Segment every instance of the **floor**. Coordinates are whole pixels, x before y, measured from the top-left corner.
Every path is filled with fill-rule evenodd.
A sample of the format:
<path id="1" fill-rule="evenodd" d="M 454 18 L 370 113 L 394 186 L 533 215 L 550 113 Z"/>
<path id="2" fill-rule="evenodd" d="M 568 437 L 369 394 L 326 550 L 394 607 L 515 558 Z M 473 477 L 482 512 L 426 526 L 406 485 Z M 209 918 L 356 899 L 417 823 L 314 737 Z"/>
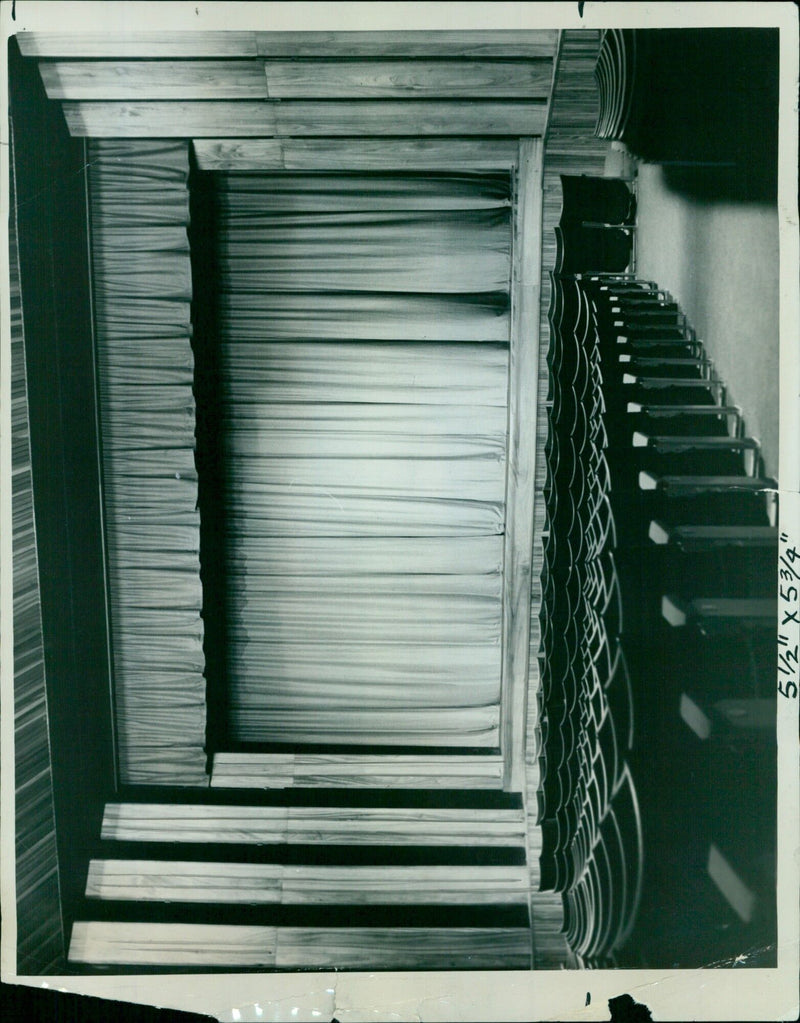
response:
<path id="1" fill-rule="evenodd" d="M 701 195 L 663 165 L 640 163 L 638 169 L 637 276 L 653 280 L 671 292 L 705 344 L 719 375 L 728 385 L 729 402 L 742 406 L 747 434 L 760 439 L 765 473 L 777 477 L 779 438 L 779 336 L 778 209 L 772 203 Z"/>

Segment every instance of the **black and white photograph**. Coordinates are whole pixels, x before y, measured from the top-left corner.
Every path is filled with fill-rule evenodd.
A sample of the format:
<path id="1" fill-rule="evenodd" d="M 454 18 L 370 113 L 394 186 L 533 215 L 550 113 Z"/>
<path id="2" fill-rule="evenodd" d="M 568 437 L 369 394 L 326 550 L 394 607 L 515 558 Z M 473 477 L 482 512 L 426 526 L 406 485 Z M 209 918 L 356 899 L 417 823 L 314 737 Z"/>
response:
<path id="1" fill-rule="evenodd" d="M 194 1011 L 221 1020 L 796 1019 L 799 1005 L 800 377 L 797 181 L 798 10 L 794 4 L 56 3 L 3 2 L 2 315 L 0 358 L 0 635 L 2 639 L 2 982 Z"/>

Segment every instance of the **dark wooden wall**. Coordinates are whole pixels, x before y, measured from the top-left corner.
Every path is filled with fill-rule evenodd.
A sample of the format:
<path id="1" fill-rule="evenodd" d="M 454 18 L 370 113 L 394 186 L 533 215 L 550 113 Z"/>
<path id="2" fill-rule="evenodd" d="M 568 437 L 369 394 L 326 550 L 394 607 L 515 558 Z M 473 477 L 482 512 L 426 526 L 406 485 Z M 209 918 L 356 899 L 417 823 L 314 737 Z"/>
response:
<path id="1" fill-rule="evenodd" d="M 83 892 L 87 859 L 98 834 L 103 802 L 114 787 L 114 777 L 95 419 L 94 370 L 89 293 L 83 142 L 69 137 L 60 110 L 46 100 L 36 66 L 20 59 L 14 39 L 9 41 L 10 105 L 13 128 L 22 306 L 24 319 L 32 476 L 38 550 L 39 585 L 62 903 L 66 927 Z M 17 780 L 25 768 L 19 756 L 28 749 L 18 736 Z M 41 732 L 36 755 L 46 762 L 45 735 Z"/>

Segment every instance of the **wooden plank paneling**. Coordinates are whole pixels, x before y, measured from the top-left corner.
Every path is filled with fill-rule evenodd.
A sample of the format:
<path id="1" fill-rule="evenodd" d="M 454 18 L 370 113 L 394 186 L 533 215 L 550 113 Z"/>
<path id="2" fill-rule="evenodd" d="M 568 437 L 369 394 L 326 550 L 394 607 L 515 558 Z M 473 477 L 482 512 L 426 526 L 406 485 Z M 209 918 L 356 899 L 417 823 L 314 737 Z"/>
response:
<path id="1" fill-rule="evenodd" d="M 70 962 L 104 965 L 271 968 L 275 963 L 277 929 L 273 927 L 234 925 L 89 921 L 78 920 L 73 925 L 68 957 Z"/>
<path id="2" fill-rule="evenodd" d="M 282 928 L 278 931 L 276 966 L 286 969 L 328 969 L 451 970 L 460 969 L 493 970 L 526 970 L 530 968 L 530 937 L 528 928 L 398 928 L 393 929 L 365 928 Z"/>
<path id="3" fill-rule="evenodd" d="M 539 135 L 545 127 L 546 101 L 393 100 L 305 101 L 202 100 L 198 101 L 102 102 L 64 101 L 63 108 L 70 132 L 76 136 L 132 138 L 243 136 L 406 136 L 411 135 L 504 136 Z"/>
<path id="4" fill-rule="evenodd" d="M 363 969 L 428 970 L 473 969 L 530 969 L 530 941 L 528 928 L 316 928 L 264 927 L 249 925 L 153 923 L 124 923 L 80 920 L 74 924 L 69 955 L 70 962 L 114 965 L 302 969 Z"/>
<path id="5" fill-rule="evenodd" d="M 275 106 L 276 134 L 280 136 L 374 135 L 381 136 L 404 135 L 537 135 L 542 133 L 545 122 L 546 104 L 544 99 L 497 101 L 429 100 L 411 100 L 281 101 Z"/>
<path id="6" fill-rule="evenodd" d="M 363 60 L 359 61 L 295 60 L 287 61 L 267 60 L 264 65 L 268 94 L 271 99 L 287 99 L 403 98 L 547 98 L 553 61 L 545 58 L 536 61 L 504 62 L 453 60 Z"/>
<path id="7" fill-rule="evenodd" d="M 73 33 L 19 32 L 16 37 L 23 55 L 46 58 L 123 58 L 255 57 L 257 53 L 256 33 L 246 31 L 179 31 L 95 33 L 81 31 Z"/>
<path id="8" fill-rule="evenodd" d="M 552 57 L 555 50 L 558 34 L 556 30 L 468 30 L 464 31 L 334 32 L 301 31 L 260 32 L 238 31 L 74 33 L 21 32 L 17 36 L 23 55 L 52 58 L 69 57 L 119 58 L 150 57 L 250 57 L 258 55 L 278 58 L 323 57 L 453 57 L 538 59 Z"/>
<path id="9" fill-rule="evenodd" d="M 490 755 L 377 755 L 357 754 L 345 755 L 302 754 L 216 753 L 211 782 L 212 787 L 233 788 L 333 787 L 446 789 L 455 788 L 499 788 L 502 783 L 502 758 Z"/>
<path id="10" fill-rule="evenodd" d="M 524 139 L 520 143 L 512 277 L 509 409 L 509 438 L 506 501 L 506 535 L 504 565 L 504 618 L 503 645 L 502 748 L 506 767 L 508 787 L 519 790 L 524 782 L 525 722 L 526 691 L 528 682 L 533 529 L 539 327 L 539 290 L 541 271 L 541 203 L 542 145 L 538 140 Z"/>
<path id="11" fill-rule="evenodd" d="M 515 165 L 518 153 L 517 141 L 503 138 L 455 138 L 443 140 L 438 138 L 382 139 L 204 139 L 196 138 L 193 143 L 198 165 L 202 170 L 264 171 L 277 170 L 327 170 L 366 171 L 403 170 L 413 172 L 489 170 L 509 168 Z"/>
<path id="12" fill-rule="evenodd" d="M 351 905 L 456 904 L 525 905 L 528 894 L 527 866 L 467 866 L 459 864 L 415 866 L 305 865 L 286 865 L 278 863 L 247 863 L 97 859 L 89 862 L 86 897 L 119 900 L 292 905 Z"/>
<path id="13" fill-rule="evenodd" d="M 253 60 L 185 60 L 95 61 L 40 62 L 40 73 L 49 99 L 102 101 L 111 100 L 184 100 L 267 99 L 267 85 L 262 62 Z"/>
<path id="14" fill-rule="evenodd" d="M 361 57 L 395 58 L 399 57 L 506 58 L 528 58 L 553 57 L 559 33 L 553 30 L 461 30 L 439 31 L 413 30 L 409 31 L 283 32 L 256 32 L 258 55 L 269 57 L 334 57 L 338 58 Z"/>
<path id="15" fill-rule="evenodd" d="M 553 61 L 546 59 L 516 62 L 363 60 L 359 61 L 295 60 L 288 61 L 224 60 L 41 61 L 40 72 L 49 98 L 63 100 L 288 99 L 446 98 L 547 98 Z"/>
<path id="16" fill-rule="evenodd" d="M 103 840 L 162 842 L 273 844 L 350 844 L 468 846 L 490 847 L 520 845 L 524 842 L 524 814 L 521 808 L 476 808 L 288 806 L 245 806 L 131 803 L 108 803 L 106 807 L 102 828 Z"/>

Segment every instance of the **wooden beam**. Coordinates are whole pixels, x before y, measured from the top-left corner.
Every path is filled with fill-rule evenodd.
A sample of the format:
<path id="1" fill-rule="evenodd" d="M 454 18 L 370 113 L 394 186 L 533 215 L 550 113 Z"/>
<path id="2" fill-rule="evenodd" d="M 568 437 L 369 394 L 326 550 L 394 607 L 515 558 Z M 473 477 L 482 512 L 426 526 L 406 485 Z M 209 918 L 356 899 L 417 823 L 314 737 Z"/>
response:
<path id="1" fill-rule="evenodd" d="M 522 808 L 449 808 L 333 806 L 236 806 L 204 804 L 107 803 L 102 828 L 103 840 L 204 843 L 215 842 L 258 844 L 317 844 L 417 845 L 495 847 L 522 846 L 525 835 L 524 814 Z"/>
<path id="2" fill-rule="evenodd" d="M 383 928 L 285 928 L 277 930 L 276 967 L 280 969 L 357 969 L 426 970 L 477 969 L 530 970 L 530 930 L 526 927 L 463 928 L 407 927 Z"/>
<path id="3" fill-rule="evenodd" d="M 554 55 L 558 34 L 557 30 L 463 30 L 459 31 L 318 32 L 184 31 L 162 32 L 73 33 L 21 32 L 17 37 L 23 55 L 52 58 L 73 57 L 113 58 L 230 57 L 262 56 L 288 58 L 317 57 L 429 57 L 523 59 L 549 58 Z"/>
<path id="4" fill-rule="evenodd" d="M 268 93 L 262 62 L 254 60 L 184 60 L 39 62 L 40 73 L 49 99 L 103 101 L 180 100 L 267 99 Z"/>
<path id="5" fill-rule="evenodd" d="M 514 250 L 512 267 L 509 400 L 509 438 L 506 486 L 506 533 L 504 559 L 504 603 L 501 717 L 501 748 L 504 760 L 506 788 L 520 790 L 524 781 L 525 716 L 529 657 L 534 501 L 535 450 L 539 348 L 539 296 L 541 272 L 542 144 L 539 139 L 520 139 L 515 216 Z"/>
<path id="6" fill-rule="evenodd" d="M 375 60 L 341 61 L 304 60 L 284 61 L 238 60 L 100 60 L 40 61 L 40 72 L 50 99 L 83 100 L 267 99 L 444 98 L 496 99 L 500 98 L 547 99 L 552 62 L 545 58 L 532 61 L 383 61 Z"/>
<path id="7" fill-rule="evenodd" d="M 505 170 L 517 165 L 518 141 L 502 138 L 454 138 L 450 139 L 424 138 L 390 140 L 378 139 L 258 139 L 196 138 L 193 143 L 198 166 L 203 170 L 250 171 L 290 170 L 294 171 L 319 170 L 375 171 L 390 170 L 431 172 L 453 170 Z"/>
<path id="8" fill-rule="evenodd" d="M 514 62 L 454 60 L 346 60 L 326 61 L 310 59 L 285 61 L 266 60 L 264 70 L 270 98 L 296 99 L 389 98 L 519 98 L 523 99 L 546 98 L 549 90 L 552 62 L 548 57 L 534 60 Z"/>
<path id="9" fill-rule="evenodd" d="M 79 920 L 74 924 L 69 954 L 70 962 L 115 965 L 213 967 L 303 969 L 342 969 L 447 970 L 456 968 L 530 970 L 530 935 L 527 927 L 465 928 L 400 927 L 384 928 L 356 928 L 280 927 L 245 925 L 96 921 Z"/>
<path id="10" fill-rule="evenodd" d="M 479 865 L 451 864 L 412 866 L 345 864 L 298 865 L 267 862 L 245 863 L 134 859 L 91 859 L 86 884 L 86 898 L 118 900 L 278 905 L 521 905 L 528 900 L 528 878 L 526 865 Z"/>
<path id="11" fill-rule="evenodd" d="M 501 136 L 538 135 L 544 129 L 545 100 L 525 101 L 394 100 L 304 101 L 201 100 L 197 101 L 105 102 L 64 101 L 63 107 L 70 133 L 76 136 L 109 137 L 167 137 L 316 136 L 497 135 Z"/>
<path id="12" fill-rule="evenodd" d="M 23 55 L 45 58 L 124 58 L 255 57 L 257 53 L 256 33 L 231 31 L 173 31 L 168 32 L 70 33 L 20 32 L 16 37 Z"/>
<path id="13" fill-rule="evenodd" d="M 554 30 L 476 30 L 435 31 L 414 30 L 410 31 L 290 32 L 256 32 L 256 39 L 259 56 L 296 58 L 307 57 L 375 57 L 379 58 L 422 57 L 528 59 L 554 56 L 558 33 Z"/>
<path id="14" fill-rule="evenodd" d="M 353 787 L 361 788 L 478 789 L 499 789 L 502 783 L 502 759 L 493 755 L 427 755 L 421 750 L 419 755 L 352 755 L 228 753 L 215 753 L 211 786 L 220 788 Z"/>

